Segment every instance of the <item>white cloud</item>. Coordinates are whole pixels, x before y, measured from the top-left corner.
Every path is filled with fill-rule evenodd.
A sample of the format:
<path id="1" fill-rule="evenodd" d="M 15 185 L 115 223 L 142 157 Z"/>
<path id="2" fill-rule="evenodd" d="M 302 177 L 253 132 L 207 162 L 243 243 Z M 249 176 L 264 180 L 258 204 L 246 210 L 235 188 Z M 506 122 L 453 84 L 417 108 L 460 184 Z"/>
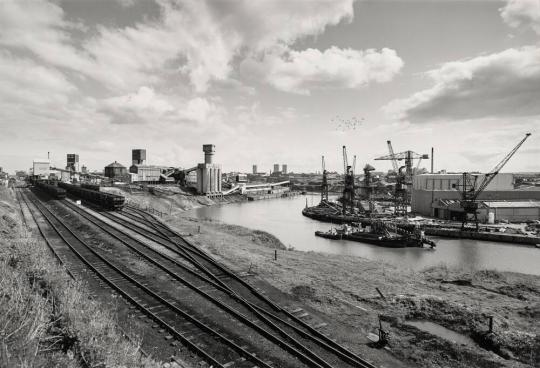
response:
<path id="1" fill-rule="evenodd" d="M 55 69 L 42 66 L 27 58 L 19 58 L 12 56 L 9 52 L 0 52 L 0 82 L 2 86 L 0 89 L 0 100 L 16 104 L 20 106 L 38 106 L 51 105 L 56 108 L 60 107 L 59 105 L 67 103 L 70 95 L 76 91 L 76 87 L 69 82 L 62 73 Z"/>
<path id="2" fill-rule="evenodd" d="M 540 34 L 540 0 L 508 0 L 506 5 L 499 10 L 503 19 L 509 26 L 516 28 L 525 25 L 530 25 L 536 33 Z"/>
<path id="3" fill-rule="evenodd" d="M 277 0 L 273 1 L 230 1 L 158 0 L 162 16 L 157 20 L 147 20 L 129 27 L 119 28 L 101 26 L 91 32 L 83 32 L 84 40 L 75 42 L 70 31 L 76 28 L 81 29 L 80 25 L 66 21 L 66 15 L 58 4 L 42 0 L 0 1 L 0 44 L 19 49 L 28 50 L 50 64 L 77 71 L 95 79 L 116 92 L 127 92 L 141 85 L 157 83 L 169 79 L 171 74 L 179 72 L 186 75 L 197 92 L 206 92 L 210 81 L 227 79 L 232 72 L 234 59 L 243 55 L 264 51 L 279 44 L 288 45 L 303 37 L 322 33 L 326 26 L 352 19 L 353 13 L 352 0 L 321 0 L 314 2 Z M 120 1 L 129 6 L 133 1 Z"/>
<path id="4" fill-rule="evenodd" d="M 253 59 L 244 63 L 244 70 L 256 71 L 260 74 L 264 74 L 268 83 L 282 91 L 304 94 L 309 94 L 311 89 L 319 87 L 350 88 L 358 88 L 373 82 L 386 82 L 390 80 L 399 72 L 403 65 L 403 61 L 399 58 L 394 50 L 384 48 L 380 52 L 371 49 L 364 51 L 349 49 L 341 49 L 334 46 L 322 52 L 316 49 L 308 49 L 301 51 L 290 50 L 278 55 L 266 55 L 262 61 L 258 62 Z"/>
<path id="5" fill-rule="evenodd" d="M 101 101 L 100 111 L 111 117 L 112 124 L 147 124 L 154 125 L 166 123 L 176 124 L 187 121 L 204 124 L 209 119 L 214 119 L 212 115 L 218 110 L 215 105 L 204 98 L 198 97 L 189 100 L 181 99 L 171 96 L 167 96 L 156 93 L 152 88 L 144 86 L 139 88 L 137 92 L 110 98 Z"/>
<path id="6" fill-rule="evenodd" d="M 396 100 L 385 106 L 384 110 L 395 118 L 417 122 L 421 122 L 433 120 L 453 120 L 476 119 L 490 117 L 515 117 L 540 115 L 540 56 L 540 47 L 529 46 L 516 49 L 508 49 L 502 52 L 473 58 L 467 60 L 444 63 L 440 68 L 426 73 L 435 83 L 431 88 L 418 92 L 406 99 Z"/>

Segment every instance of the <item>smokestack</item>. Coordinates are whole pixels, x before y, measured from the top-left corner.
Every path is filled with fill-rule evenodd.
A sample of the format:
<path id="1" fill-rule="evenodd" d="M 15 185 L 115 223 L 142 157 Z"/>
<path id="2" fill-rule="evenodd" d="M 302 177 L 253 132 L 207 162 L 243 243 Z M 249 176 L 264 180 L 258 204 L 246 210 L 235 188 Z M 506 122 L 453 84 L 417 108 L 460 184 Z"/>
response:
<path id="1" fill-rule="evenodd" d="M 431 151 L 431 174 L 435 173 L 434 172 L 434 149 L 432 146 Z"/>
<path id="2" fill-rule="evenodd" d="M 205 154 L 205 164 L 212 164 L 213 162 L 213 157 L 215 150 L 215 145 L 210 144 L 206 144 L 204 145 L 203 146 L 203 150 Z"/>

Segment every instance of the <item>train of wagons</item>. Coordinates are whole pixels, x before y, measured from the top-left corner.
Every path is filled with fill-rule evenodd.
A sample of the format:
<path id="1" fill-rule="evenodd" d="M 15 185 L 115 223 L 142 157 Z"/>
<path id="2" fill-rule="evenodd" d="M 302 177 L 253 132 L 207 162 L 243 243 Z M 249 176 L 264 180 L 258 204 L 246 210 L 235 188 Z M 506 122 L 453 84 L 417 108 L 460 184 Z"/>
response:
<path id="1" fill-rule="evenodd" d="M 56 185 L 45 181 L 34 181 L 33 184 L 40 189 L 46 192 L 54 198 L 58 199 L 62 199 L 66 198 L 66 194 L 69 194 L 109 210 L 120 210 L 123 208 L 125 201 L 125 197 L 120 195 L 99 191 L 99 186 L 89 186 L 84 187 L 76 185 L 60 182 Z"/>

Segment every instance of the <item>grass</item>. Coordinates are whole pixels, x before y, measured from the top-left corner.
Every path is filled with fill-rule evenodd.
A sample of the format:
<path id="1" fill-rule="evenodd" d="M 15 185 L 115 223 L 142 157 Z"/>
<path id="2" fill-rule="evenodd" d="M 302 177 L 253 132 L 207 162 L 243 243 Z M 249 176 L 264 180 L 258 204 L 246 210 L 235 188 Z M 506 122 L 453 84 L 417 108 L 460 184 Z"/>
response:
<path id="1" fill-rule="evenodd" d="M 0 367 L 156 367 L 160 366 L 157 362 L 142 356 L 139 342 L 126 339 L 122 330 L 116 322 L 113 308 L 91 300 L 85 292 L 85 285 L 70 278 L 63 267 L 55 259 L 46 245 L 23 227 L 18 205 L 11 190 L 0 189 L 0 231 L 3 235 L 0 241 Z"/>

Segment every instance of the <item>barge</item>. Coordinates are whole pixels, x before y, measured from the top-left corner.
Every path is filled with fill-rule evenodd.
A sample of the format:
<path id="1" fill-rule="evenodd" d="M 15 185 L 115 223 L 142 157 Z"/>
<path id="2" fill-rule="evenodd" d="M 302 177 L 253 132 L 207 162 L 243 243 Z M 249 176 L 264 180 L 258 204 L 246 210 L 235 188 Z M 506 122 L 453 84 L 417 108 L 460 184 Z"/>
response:
<path id="1" fill-rule="evenodd" d="M 321 237 L 334 240 L 347 240 L 372 244 L 383 247 L 394 248 L 419 247 L 423 247 L 427 245 L 432 248 L 436 246 L 435 242 L 425 237 L 423 232 L 416 228 L 413 232 L 404 231 L 403 229 L 394 228 L 394 232 L 391 232 L 389 226 L 381 221 L 372 221 L 371 225 L 363 227 L 360 225 L 344 225 L 340 228 L 336 229 L 332 228 L 329 232 L 316 231 L 315 235 Z"/>

